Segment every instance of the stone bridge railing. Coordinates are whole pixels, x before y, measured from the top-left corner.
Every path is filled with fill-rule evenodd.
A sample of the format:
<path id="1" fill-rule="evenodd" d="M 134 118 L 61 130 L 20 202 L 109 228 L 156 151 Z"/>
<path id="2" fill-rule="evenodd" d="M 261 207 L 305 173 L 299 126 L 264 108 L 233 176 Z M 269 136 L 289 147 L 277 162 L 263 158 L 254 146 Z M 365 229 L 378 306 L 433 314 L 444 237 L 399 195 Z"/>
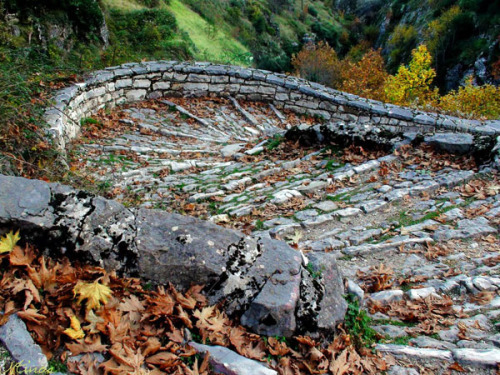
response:
<path id="1" fill-rule="evenodd" d="M 276 107 L 319 116 L 333 123 L 338 122 L 355 123 L 361 125 L 370 124 L 390 133 L 418 132 L 423 133 L 458 132 L 491 139 L 500 135 L 500 121 L 484 121 L 470 120 L 410 109 L 363 98 L 291 76 L 253 69 L 207 63 L 181 63 L 173 61 L 160 61 L 156 62 L 131 63 L 95 72 L 82 83 L 75 84 L 58 92 L 55 97 L 55 105 L 46 111 L 46 120 L 49 125 L 49 132 L 58 148 L 64 150 L 68 141 L 77 136 L 79 132 L 81 119 L 93 115 L 101 108 L 168 96 L 232 96 L 237 99 L 266 101 L 273 103 Z"/>

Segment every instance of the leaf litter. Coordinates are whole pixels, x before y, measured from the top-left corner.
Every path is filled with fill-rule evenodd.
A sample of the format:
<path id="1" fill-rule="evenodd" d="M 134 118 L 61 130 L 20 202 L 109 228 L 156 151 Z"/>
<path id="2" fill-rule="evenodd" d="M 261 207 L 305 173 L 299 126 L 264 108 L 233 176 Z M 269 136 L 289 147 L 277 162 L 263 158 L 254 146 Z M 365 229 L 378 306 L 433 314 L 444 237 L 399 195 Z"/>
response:
<path id="1" fill-rule="evenodd" d="M 390 365 L 381 355 L 366 348 L 356 348 L 349 334 L 339 325 L 337 334 L 331 342 L 317 342 L 309 337 L 299 336 L 291 338 L 265 337 L 253 333 L 230 318 L 216 306 L 209 306 L 202 292 L 204 286 L 193 286 L 183 294 L 170 284 L 150 290 L 137 278 L 124 278 L 98 267 L 70 263 L 67 258 L 55 260 L 43 256 L 32 245 L 18 246 L 7 235 L 9 246 L 14 243 L 11 250 L 0 255 L 0 261 L 4 271 L 0 284 L 0 307 L 4 314 L 0 322 L 4 324 L 9 316 L 15 313 L 25 322 L 34 339 L 41 347 L 47 358 L 67 363 L 68 370 L 77 374 L 108 374 L 112 375 L 131 374 L 144 375 L 167 374 L 212 374 L 207 354 L 202 362 L 188 341 L 191 336 L 206 344 L 225 346 L 248 358 L 264 362 L 280 374 L 323 374 L 329 372 L 336 374 L 377 374 L 388 369 Z M 94 357 L 95 352 L 105 356 L 105 361 L 99 364 Z M 79 361 L 67 361 L 71 356 L 83 355 Z"/>

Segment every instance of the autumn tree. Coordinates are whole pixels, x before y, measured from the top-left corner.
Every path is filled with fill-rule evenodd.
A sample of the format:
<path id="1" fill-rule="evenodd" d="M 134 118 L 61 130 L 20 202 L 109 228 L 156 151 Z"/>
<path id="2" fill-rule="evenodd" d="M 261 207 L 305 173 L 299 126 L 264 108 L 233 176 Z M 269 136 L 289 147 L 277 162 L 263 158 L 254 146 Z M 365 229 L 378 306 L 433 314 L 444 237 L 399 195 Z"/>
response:
<path id="1" fill-rule="evenodd" d="M 327 42 L 320 42 L 317 44 L 309 43 L 297 54 L 292 57 L 292 65 L 295 71 L 295 74 L 302 78 L 336 88 L 340 87 L 341 79 L 341 64 L 335 51 Z"/>
<path id="2" fill-rule="evenodd" d="M 477 118 L 496 119 L 500 116 L 500 88 L 489 84 L 478 86 L 474 85 L 474 81 L 473 76 L 469 76 L 464 85 L 457 90 L 451 92 L 439 99 L 439 108 L 445 111 L 461 116 Z"/>
<path id="3" fill-rule="evenodd" d="M 371 49 L 357 62 L 353 62 L 349 60 L 344 60 L 343 69 L 341 74 L 342 80 L 341 90 L 349 92 L 364 97 L 381 101 L 385 100 L 385 92 L 384 88 L 388 75 L 385 69 L 384 61 L 380 51 Z"/>
<path id="4" fill-rule="evenodd" d="M 397 74 L 388 78 L 385 87 L 385 93 L 388 100 L 393 103 L 400 105 L 417 105 L 434 104 L 438 97 L 438 92 L 437 88 L 432 88 L 431 85 L 436 75 L 436 71 L 431 67 L 432 61 L 432 57 L 426 46 L 422 44 L 416 49 L 412 50 L 412 58 L 408 66 L 403 65 L 399 67 Z"/>

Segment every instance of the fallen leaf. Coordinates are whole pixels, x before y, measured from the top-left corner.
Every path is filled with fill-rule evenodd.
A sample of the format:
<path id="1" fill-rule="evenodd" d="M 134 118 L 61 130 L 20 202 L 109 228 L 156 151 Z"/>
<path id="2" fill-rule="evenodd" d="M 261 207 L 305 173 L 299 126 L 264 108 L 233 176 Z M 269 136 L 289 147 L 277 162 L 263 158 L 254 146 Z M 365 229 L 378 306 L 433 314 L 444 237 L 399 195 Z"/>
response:
<path id="1" fill-rule="evenodd" d="M 74 289 L 73 289 L 75 297 L 79 295 L 77 303 L 80 304 L 83 300 L 87 300 L 86 305 L 87 311 L 93 309 L 97 309 L 101 306 L 101 302 L 106 303 L 112 295 L 111 288 L 99 283 L 97 279 L 96 281 L 92 283 L 78 282 Z"/>
<path id="2" fill-rule="evenodd" d="M 70 316 L 70 327 L 63 331 L 66 335 L 75 340 L 82 339 L 85 335 L 81 327 L 80 322 L 76 316 L 72 316 L 71 318 Z"/>
<path id="3" fill-rule="evenodd" d="M 15 233 L 11 232 L 7 233 L 4 237 L 0 239 L 0 254 L 5 253 L 11 252 L 13 250 L 17 243 L 20 239 L 19 230 Z"/>

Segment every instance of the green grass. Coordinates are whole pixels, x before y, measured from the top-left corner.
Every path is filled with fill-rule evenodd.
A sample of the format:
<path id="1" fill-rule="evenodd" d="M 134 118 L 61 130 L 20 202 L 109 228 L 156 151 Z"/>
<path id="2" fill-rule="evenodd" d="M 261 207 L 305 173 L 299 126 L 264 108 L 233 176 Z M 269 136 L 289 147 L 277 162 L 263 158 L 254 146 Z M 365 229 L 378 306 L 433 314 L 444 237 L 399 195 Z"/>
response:
<path id="1" fill-rule="evenodd" d="M 117 9 L 130 11 L 131 10 L 136 10 L 143 9 L 147 8 L 143 5 L 136 2 L 132 0 L 102 0 L 103 5 L 107 8 L 113 8 Z"/>
<path id="2" fill-rule="evenodd" d="M 179 0 L 172 0 L 169 8 L 175 15 L 179 28 L 187 33 L 197 49 L 195 53 L 195 60 L 210 61 L 247 66 L 251 64 L 251 54 L 249 50 L 234 38 L 224 29 L 217 25 L 212 25 L 205 20 L 197 13 L 193 11 Z"/>
<path id="3" fill-rule="evenodd" d="M 348 332 L 351 336 L 356 347 L 371 347 L 376 342 L 377 334 L 375 330 L 370 327 L 372 321 L 365 311 L 360 309 L 359 302 L 356 297 L 351 294 L 345 296 L 348 306 L 344 323 Z"/>
<path id="4" fill-rule="evenodd" d="M 267 150 L 271 151 L 278 147 L 284 140 L 284 137 L 281 135 L 276 135 L 271 139 L 269 140 L 266 146 Z"/>
<path id="5" fill-rule="evenodd" d="M 405 322 L 388 319 L 374 319 L 376 320 L 372 320 L 372 325 L 390 325 L 402 327 L 413 327 L 417 324 L 410 322 Z"/>
<path id="6" fill-rule="evenodd" d="M 264 228 L 264 224 L 262 220 L 258 219 L 255 223 L 255 229 L 258 230 L 263 230 Z"/>
<path id="7" fill-rule="evenodd" d="M 387 339 L 392 343 L 398 345 L 408 345 L 409 341 L 411 338 L 411 336 L 405 336 L 403 337 L 391 338 Z"/>
<path id="8" fill-rule="evenodd" d="M 316 279 L 321 278 L 323 270 L 323 268 L 317 269 L 314 267 L 312 263 L 308 263 L 306 267 L 307 270 L 313 278 L 314 279 Z"/>

